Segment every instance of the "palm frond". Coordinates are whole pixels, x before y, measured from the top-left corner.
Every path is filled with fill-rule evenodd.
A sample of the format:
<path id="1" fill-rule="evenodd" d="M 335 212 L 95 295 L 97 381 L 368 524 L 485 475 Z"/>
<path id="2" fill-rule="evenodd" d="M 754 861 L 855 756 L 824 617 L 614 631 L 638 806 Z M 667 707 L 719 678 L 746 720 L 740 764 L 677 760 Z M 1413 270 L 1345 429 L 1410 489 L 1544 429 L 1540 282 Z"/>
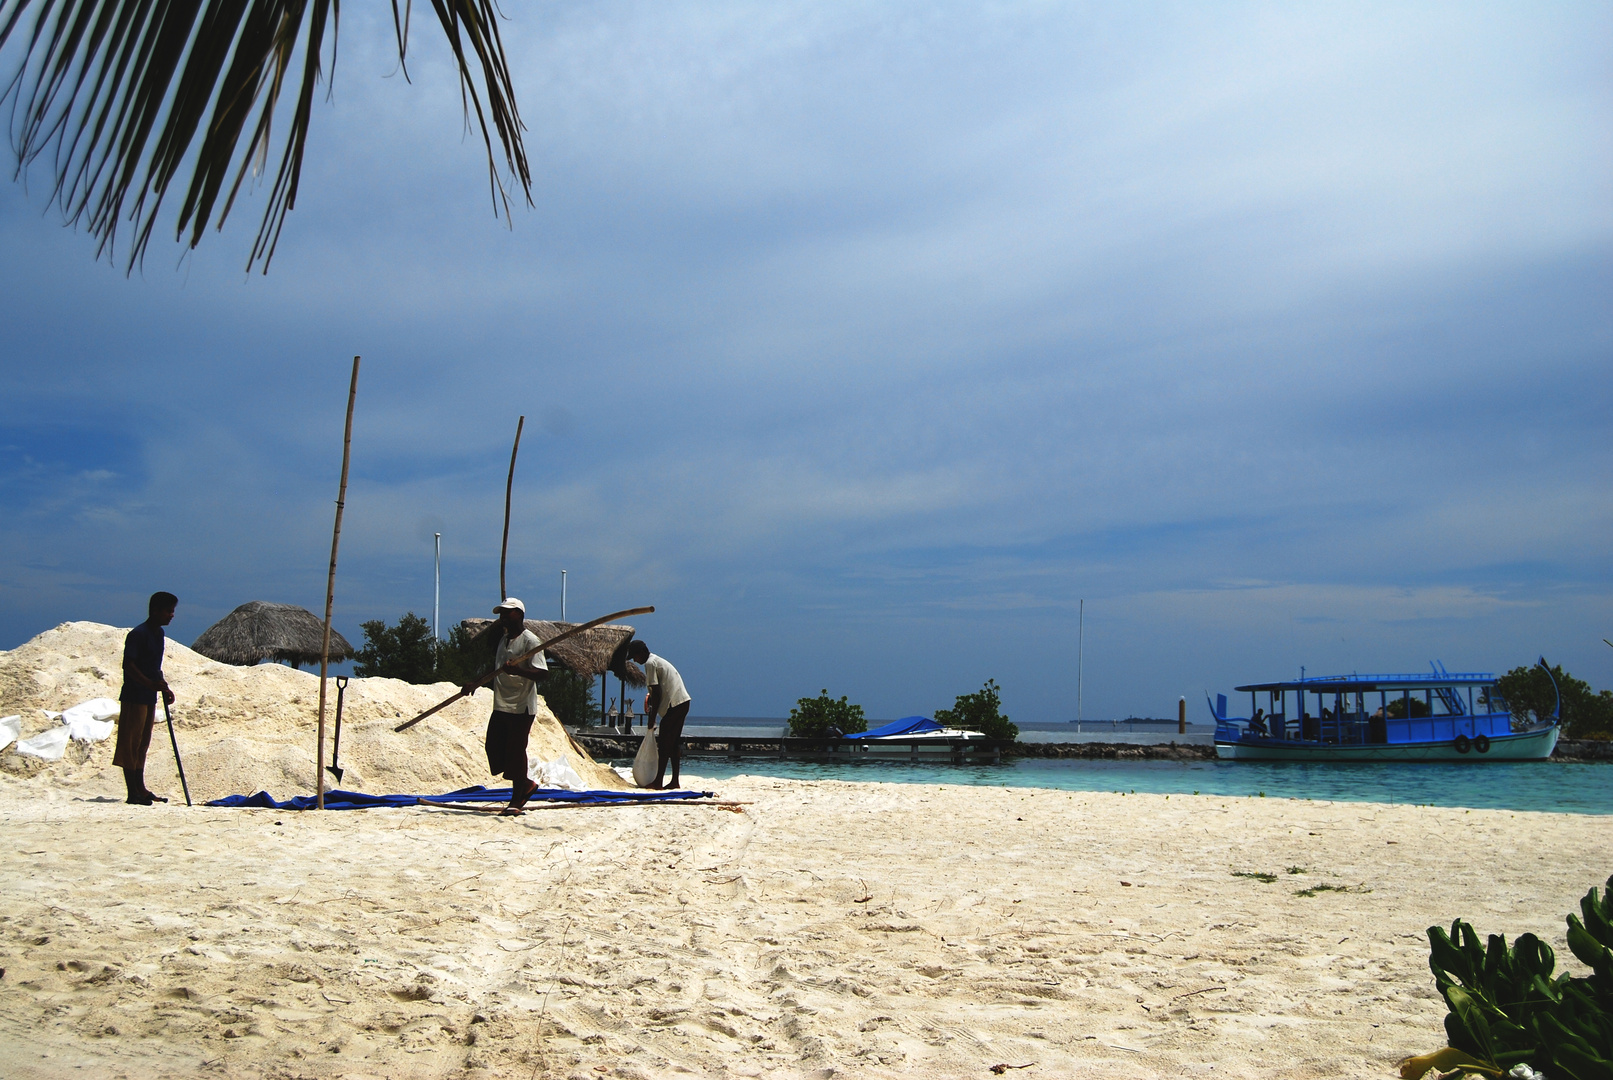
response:
<path id="1" fill-rule="evenodd" d="M 98 240 L 97 256 L 114 258 L 119 225 L 132 226 L 126 266 L 130 273 L 142 259 L 166 195 L 188 165 L 190 174 L 177 215 L 176 238 L 196 247 L 210 222 L 221 229 L 249 173 L 255 178 L 267 172 L 278 106 L 289 97 L 292 112 L 247 268 L 269 268 L 287 213 L 294 208 L 316 88 L 322 80 L 327 46 L 334 66 L 340 0 L 0 0 L 0 56 L 8 45 L 20 53 L 15 70 L 0 88 L 0 103 L 10 102 L 10 135 L 19 177 L 48 153 L 54 198 L 70 223 L 85 225 Z M 508 171 L 531 204 L 529 168 L 494 0 L 431 0 L 458 66 L 465 122 L 474 114 L 485 144 L 494 203 L 508 219 L 510 202 L 491 140 L 496 131 Z M 406 60 L 410 9 L 392 1 L 399 60 Z"/>

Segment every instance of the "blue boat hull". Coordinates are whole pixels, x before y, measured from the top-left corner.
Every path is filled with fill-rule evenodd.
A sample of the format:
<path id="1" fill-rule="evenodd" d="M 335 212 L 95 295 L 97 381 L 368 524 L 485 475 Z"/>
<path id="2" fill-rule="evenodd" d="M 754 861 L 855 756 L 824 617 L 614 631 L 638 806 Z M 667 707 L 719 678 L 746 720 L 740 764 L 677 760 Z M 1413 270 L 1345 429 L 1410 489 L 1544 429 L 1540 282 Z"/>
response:
<path id="1" fill-rule="evenodd" d="M 1556 724 L 1533 731 L 1491 737 L 1488 752 L 1480 753 L 1470 742 L 1463 753 L 1453 740 L 1367 744 L 1329 744 L 1288 739 L 1246 738 L 1216 741 L 1217 756 L 1222 759 L 1235 760 L 1359 762 L 1447 761 L 1468 762 L 1542 760 L 1550 756 L 1558 740 L 1559 728 Z"/>

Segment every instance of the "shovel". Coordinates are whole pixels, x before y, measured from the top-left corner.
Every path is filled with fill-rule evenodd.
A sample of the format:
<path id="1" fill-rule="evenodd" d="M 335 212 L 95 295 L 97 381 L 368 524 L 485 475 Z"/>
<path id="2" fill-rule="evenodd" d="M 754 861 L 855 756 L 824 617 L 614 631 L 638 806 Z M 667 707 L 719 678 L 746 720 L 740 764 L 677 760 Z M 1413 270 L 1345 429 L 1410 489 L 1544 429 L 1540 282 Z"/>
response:
<path id="1" fill-rule="evenodd" d="M 187 784 L 181 760 L 170 709 L 165 696 L 163 700 L 166 719 L 176 764 L 184 793 L 187 807 L 192 806 Z"/>
<path id="2" fill-rule="evenodd" d="M 335 710 L 335 732 L 333 746 L 332 762 L 327 768 L 336 778 L 339 783 L 342 779 L 344 770 L 338 766 L 339 750 L 344 693 L 349 678 L 345 676 L 336 676 L 335 680 L 338 691 L 338 695 Z"/>

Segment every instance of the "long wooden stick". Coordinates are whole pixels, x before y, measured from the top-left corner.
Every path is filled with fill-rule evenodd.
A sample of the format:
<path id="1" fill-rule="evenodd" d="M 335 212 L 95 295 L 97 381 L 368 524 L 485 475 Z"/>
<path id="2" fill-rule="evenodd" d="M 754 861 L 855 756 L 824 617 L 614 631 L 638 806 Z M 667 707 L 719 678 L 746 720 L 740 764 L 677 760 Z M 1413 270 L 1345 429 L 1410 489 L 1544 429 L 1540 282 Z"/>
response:
<path id="1" fill-rule="evenodd" d="M 522 430 L 524 426 L 524 414 L 518 418 L 518 425 L 511 456 L 506 488 L 506 497 L 500 567 L 500 591 L 498 599 L 500 603 L 508 597 L 505 574 L 507 555 L 507 550 L 511 511 L 511 500 L 513 484 L 513 477 Z"/>
<path id="2" fill-rule="evenodd" d="M 561 641 L 585 631 L 619 618 L 654 612 L 653 605 L 618 611 L 572 628 L 557 635 L 525 653 L 509 659 L 506 663 L 519 664 Z M 402 732 L 467 696 L 463 688 L 459 692 L 409 720 L 395 727 L 394 732 Z M 491 682 L 501 671 L 496 667 L 471 685 L 472 691 Z"/>
<path id="3" fill-rule="evenodd" d="M 354 356 L 353 361 L 345 424 L 343 455 L 327 584 L 327 590 L 320 661 L 320 681 L 317 746 L 314 764 L 316 784 L 316 809 L 324 809 L 324 794 L 323 745 L 327 696 L 327 677 L 337 556 L 349 471 L 352 424 L 360 362 L 360 356 Z"/>

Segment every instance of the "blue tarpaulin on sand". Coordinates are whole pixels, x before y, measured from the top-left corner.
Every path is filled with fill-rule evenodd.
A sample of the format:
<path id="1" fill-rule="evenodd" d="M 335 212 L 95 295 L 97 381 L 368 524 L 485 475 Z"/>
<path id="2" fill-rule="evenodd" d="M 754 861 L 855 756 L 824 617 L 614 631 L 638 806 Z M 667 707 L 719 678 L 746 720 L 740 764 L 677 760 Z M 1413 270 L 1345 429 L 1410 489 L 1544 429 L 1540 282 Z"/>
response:
<path id="1" fill-rule="evenodd" d="M 438 805 L 479 802 L 508 803 L 512 795 L 511 787 L 491 788 L 477 785 L 441 795 L 425 796 L 403 794 L 376 795 L 340 790 L 326 791 L 324 808 L 331 810 L 374 808 L 403 808 L 421 805 Z M 613 805 L 709 798 L 715 793 L 696 791 L 624 791 L 602 790 L 579 791 L 538 788 L 527 802 L 551 802 L 587 805 Z M 316 808 L 315 796 L 300 796 L 279 802 L 263 790 L 254 795 L 233 795 L 208 802 L 207 806 L 239 808 L 262 808 L 284 810 L 306 810 Z"/>
<path id="2" fill-rule="evenodd" d="M 943 726 L 932 719 L 921 716 L 912 716 L 891 722 L 866 732 L 846 735 L 847 739 L 863 739 L 907 735 L 914 735 L 943 730 Z"/>

